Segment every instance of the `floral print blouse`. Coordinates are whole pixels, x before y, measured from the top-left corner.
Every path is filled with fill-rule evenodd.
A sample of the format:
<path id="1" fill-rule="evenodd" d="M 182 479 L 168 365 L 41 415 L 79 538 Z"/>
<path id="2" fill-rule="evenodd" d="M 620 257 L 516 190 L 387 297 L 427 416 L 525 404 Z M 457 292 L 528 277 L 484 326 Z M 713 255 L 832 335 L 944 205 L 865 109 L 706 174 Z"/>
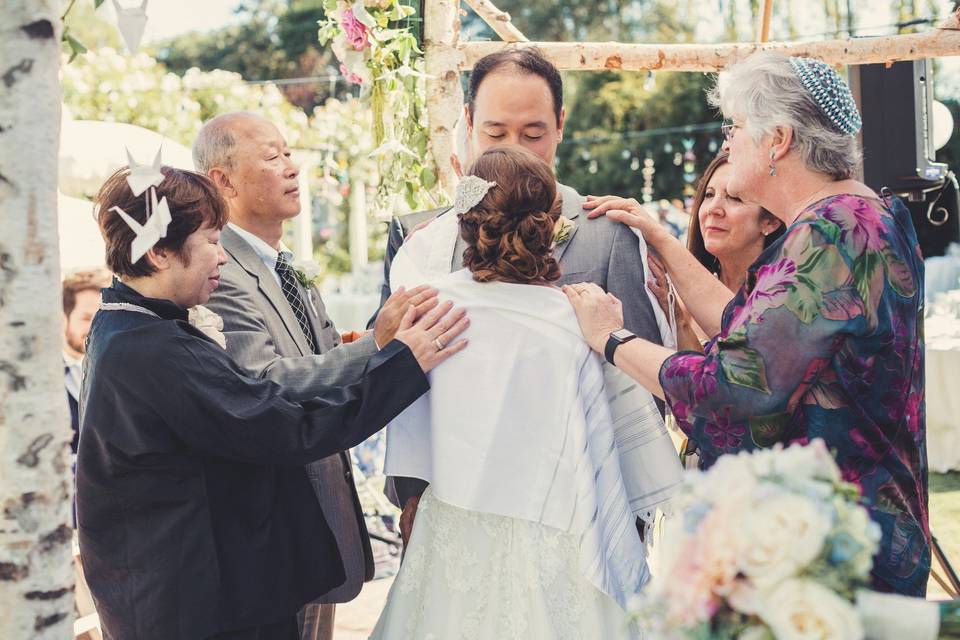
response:
<path id="1" fill-rule="evenodd" d="M 908 209 L 898 199 L 881 200 L 846 194 L 829 197 L 811 205 L 749 269 L 746 282 L 724 311 L 720 333 L 708 343 L 704 354 L 681 352 L 668 357 L 660 371 L 660 382 L 680 428 L 700 447 L 701 466 L 709 466 L 725 453 L 822 438 L 835 455 L 845 479 L 858 484 L 883 537 L 872 575 L 874 588 L 916 596 L 924 596 L 930 565 L 924 408 L 924 354 L 922 336 L 923 262 Z"/>

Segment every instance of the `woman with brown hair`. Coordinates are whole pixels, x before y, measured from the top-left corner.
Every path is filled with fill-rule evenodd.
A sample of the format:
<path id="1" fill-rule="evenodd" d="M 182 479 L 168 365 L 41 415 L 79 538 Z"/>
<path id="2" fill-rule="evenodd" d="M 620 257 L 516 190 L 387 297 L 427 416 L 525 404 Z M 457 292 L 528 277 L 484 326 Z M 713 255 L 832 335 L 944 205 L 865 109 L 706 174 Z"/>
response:
<path id="1" fill-rule="evenodd" d="M 746 277 L 747 269 L 765 249 L 783 235 L 785 225 L 771 213 L 758 205 L 746 202 L 728 192 L 726 186 L 730 175 L 729 154 L 721 151 L 709 165 L 700 180 L 691 208 L 687 248 L 701 264 L 715 274 L 728 289 L 735 292 L 741 287 Z"/>
<path id="2" fill-rule="evenodd" d="M 708 166 L 701 177 L 691 208 L 688 228 L 687 249 L 703 266 L 711 272 L 734 294 L 743 286 L 749 266 L 784 233 L 784 224 L 770 212 L 757 205 L 748 203 L 729 193 L 726 186 L 730 173 L 729 154 L 721 151 Z M 676 321 L 678 350 L 702 351 L 701 343 L 710 338 L 690 317 L 683 300 L 678 300 Z M 668 294 L 666 270 L 659 258 L 651 255 L 649 262 L 651 274 L 649 285 L 665 312 L 669 313 L 667 301 Z"/>
<path id="3" fill-rule="evenodd" d="M 555 178 L 547 164 L 521 147 L 504 146 L 487 150 L 474 163 L 460 183 L 453 209 L 408 240 L 395 259 L 390 277 L 392 286 L 419 284 L 425 280 L 470 314 L 470 349 L 431 374 L 431 391 L 389 425 L 386 474 L 423 479 L 431 484 L 421 498 L 404 562 L 372 638 L 633 638 L 623 609 L 648 578 L 644 549 L 635 525 L 637 515 L 648 521 L 679 479 L 679 465 L 651 395 L 630 382 L 625 390 L 616 378 L 605 381 L 600 359 L 590 353 L 563 293 L 551 284 L 561 276 L 552 252 L 559 211 Z M 450 274 L 448 260 L 436 260 L 449 238 L 445 225 L 457 226 L 466 245 L 462 270 Z M 608 393 L 615 393 L 624 406 L 615 408 L 607 401 Z M 614 421 L 618 411 L 631 417 Z"/>

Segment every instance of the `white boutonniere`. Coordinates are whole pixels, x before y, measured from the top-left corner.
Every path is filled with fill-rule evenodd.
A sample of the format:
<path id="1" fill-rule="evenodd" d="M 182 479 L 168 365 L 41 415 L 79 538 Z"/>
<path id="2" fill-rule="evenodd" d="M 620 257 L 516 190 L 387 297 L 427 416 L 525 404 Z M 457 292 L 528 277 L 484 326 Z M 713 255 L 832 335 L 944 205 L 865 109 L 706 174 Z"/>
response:
<path id="1" fill-rule="evenodd" d="M 226 349 L 226 341 L 225 336 L 222 332 L 223 326 L 223 320 L 218 314 L 201 305 L 198 305 L 188 310 L 188 322 L 214 341 L 222 348 Z"/>
<path id="2" fill-rule="evenodd" d="M 296 261 L 292 264 L 297 280 L 307 293 L 307 299 L 314 316 L 320 316 L 315 302 L 313 288 L 319 285 L 322 271 L 320 265 L 313 261 L 307 260 Z"/>
<path id="3" fill-rule="evenodd" d="M 319 284 L 322 271 L 320 265 L 313 261 L 307 260 L 300 260 L 292 263 L 293 270 L 298 281 L 306 291 Z"/>
<path id="4" fill-rule="evenodd" d="M 555 224 L 553 242 L 554 246 L 561 245 L 569 240 L 575 225 L 573 222 L 564 216 L 560 216 Z"/>

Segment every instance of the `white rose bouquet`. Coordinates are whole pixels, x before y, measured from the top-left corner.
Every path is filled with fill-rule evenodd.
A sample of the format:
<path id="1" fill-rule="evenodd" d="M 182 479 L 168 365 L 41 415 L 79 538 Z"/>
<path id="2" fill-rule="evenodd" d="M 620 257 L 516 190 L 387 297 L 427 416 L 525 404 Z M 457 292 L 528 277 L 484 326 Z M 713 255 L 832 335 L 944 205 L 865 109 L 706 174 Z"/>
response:
<path id="1" fill-rule="evenodd" d="M 881 533 L 859 501 L 859 488 L 842 480 L 838 468 L 821 439 L 804 446 L 781 447 L 723 457 L 707 472 L 689 472 L 679 502 L 683 515 L 669 520 L 655 549 L 655 575 L 640 613 L 657 637 L 682 639 L 703 638 L 762 640 L 804 638 L 859 640 L 864 637 L 863 624 L 855 605 L 857 589 L 866 586 Z"/>

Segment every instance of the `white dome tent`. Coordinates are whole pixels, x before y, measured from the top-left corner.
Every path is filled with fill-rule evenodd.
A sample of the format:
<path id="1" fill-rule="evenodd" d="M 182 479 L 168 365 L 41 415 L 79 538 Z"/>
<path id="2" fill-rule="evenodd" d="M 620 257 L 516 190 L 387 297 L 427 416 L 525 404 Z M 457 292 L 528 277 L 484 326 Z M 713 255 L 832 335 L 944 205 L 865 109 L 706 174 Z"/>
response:
<path id="1" fill-rule="evenodd" d="M 194 169 L 191 151 L 184 145 L 153 131 L 126 123 L 73 120 L 66 117 L 62 120 L 58 165 L 58 218 L 60 266 L 61 275 L 78 269 L 104 266 L 104 244 L 93 214 L 93 202 L 89 200 L 112 173 L 127 163 L 125 148 L 129 150 L 134 159 L 142 163 L 151 162 L 159 149 L 165 165 L 186 169 Z"/>

